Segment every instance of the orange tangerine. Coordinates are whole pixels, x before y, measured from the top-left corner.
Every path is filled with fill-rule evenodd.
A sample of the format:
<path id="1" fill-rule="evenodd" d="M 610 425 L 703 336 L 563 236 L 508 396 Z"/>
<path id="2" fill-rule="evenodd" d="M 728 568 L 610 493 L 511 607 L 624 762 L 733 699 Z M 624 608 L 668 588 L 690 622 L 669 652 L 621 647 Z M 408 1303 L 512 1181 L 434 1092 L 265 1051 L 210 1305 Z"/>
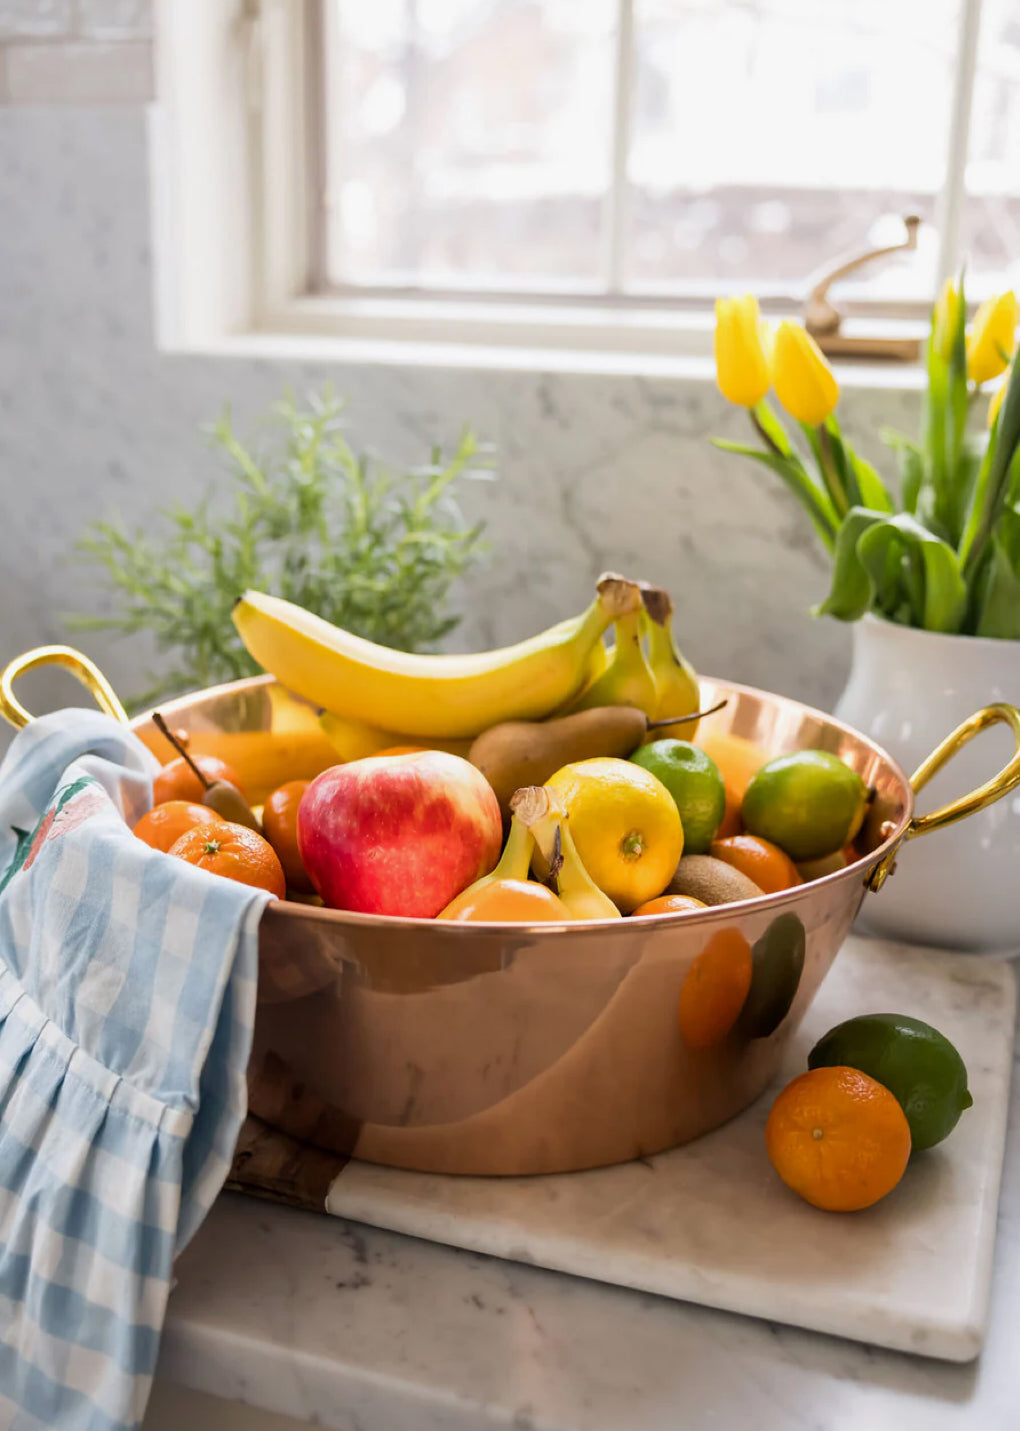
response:
<path id="1" fill-rule="evenodd" d="M 710 855 L 731 865 L 749 878 L 766 893 L 775 893 L 804 883 L 792 860 L 777 846 L 759 837 L 742 834 L 714 840 L 710 847 Z"/>
<path id="2" fill-rule="evenodd" d="M 454 899 L 437 917 L 448 920 L 528 923 L 554 921 L 569 921 L 571 917 L 566 907 L 557 895 L 539 883 L 532 881 L 502 878 L 468 889 Z"/>
<path id="3" fill-rule="evenodd" d="M 305 778 L 284 783 L 269 795 L 264 806 L 262 820 L 263 832 L 279 858 L 284 871 L 288 888 L 298 893 L 312 893 L 314 888 L 306 872 L 297 841 L 297 814 L 301 799 L 311 782 Z"/>
<path id="4" fill-rule="evenodd" d="M 153 800 L 156 805 L 173 800 L 200 802 L 206 789 L 182 756 L 177 758 L 164 765 L 153 780 Z M 215 756 L 199 755 L 192 758 L 209 782 L 222 781 L 232 783 L 244 796 L 244 790 L 237 772 L 229 765 Z"/>
<path id="5" fill-rule="evenodd" d="M 714 838 L 718 840 L 743 833 L 744 828 L 741 815 L 742 795 L 734 784 L 732 780 L 724 777 L 724 790 L 725 802 L 723 818 L 715 834 Z"/>
<path id="6" fill-rule="evenodd" d="M 692 896 L 680 895 L 663 895 L 648 901 L 633 911 L 632 917 L 645 915 L 668 914 L 677 914 L 693 912 L 707 907 L 704 902 Z"/>
<path id="7" fill-rule="evenodd" d="M 207 806 L 184 800 L 172 800 L 156 806 L 142 817 L 134 827 L 133 831 L 136 836 L 155 849 L 168 852 L 176 841 L 189 830 L 197 826 L 209 827 L 221 823 L 222 818 Z"/>
<path id="8" fill-rule="evenodd" d="M 284 899 L 286 892 L 285 876 L 280 860 L 268 841 L 255 831 L 235 823 L 222 822 L 213 827 L 194 827 L 179 838 L 168 853 L 208 871 L 251 886 L 268 890 L 278 899 Z"/>
<path id="9" fill-rule="evenodd" d="M 839 1065 L 816 1068 L 795 1078 L 775 1099 L 766 1127 L 766 1146 L 770 1160 L 785 1184 L 811 1204 L 827 1211 L 855 1211 L 869 1207 L 886 1195 L 901 1181 L 911 1153 L 911 1130 L 899 1101 L 887 1088 L 859 1070 Z"/>

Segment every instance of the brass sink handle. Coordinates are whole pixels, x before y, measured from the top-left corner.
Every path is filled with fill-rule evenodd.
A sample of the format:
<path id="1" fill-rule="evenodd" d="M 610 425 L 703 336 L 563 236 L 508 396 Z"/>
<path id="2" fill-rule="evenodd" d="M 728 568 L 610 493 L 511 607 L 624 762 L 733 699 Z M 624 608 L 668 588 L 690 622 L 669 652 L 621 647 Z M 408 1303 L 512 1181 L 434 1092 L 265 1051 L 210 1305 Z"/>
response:
<path id="1" fill-rule="evenodd" d="M 15 696 L 13 688 L 16 680 L 31 670 L 49 666 L 56 666 L 67 670 L 90 691 L 101 710 L 126 725 L 129 720 L 127 713 L 107 679 L 90 659 L 70 646 L 52 645 L 33 649 L 10 661 L 0 674 L 0 714 L 17 730 L 31 722 L 34 718 Z"/>
<path id="2" fill-rule="evenodd" d="M 915 793 L 919 793 L 941 768 L 979 733 L 996 724 L 1007 724 L 1013 732 L 1015 749 L 1009 761 L 996 775 L 975 790 L 925 815 L 912 817 L 902 839 L 909 840 L 957 822 L 988 807 L 1020 785 L 1020 709 L 1005 703 L 995 703 L 976 712 L 946 737 L 913 774 L 910 783 Z M 900 840 L 873 870 L 867 883 L 874 892 L 880 889 L 891 872 L 899 849 Z"/>

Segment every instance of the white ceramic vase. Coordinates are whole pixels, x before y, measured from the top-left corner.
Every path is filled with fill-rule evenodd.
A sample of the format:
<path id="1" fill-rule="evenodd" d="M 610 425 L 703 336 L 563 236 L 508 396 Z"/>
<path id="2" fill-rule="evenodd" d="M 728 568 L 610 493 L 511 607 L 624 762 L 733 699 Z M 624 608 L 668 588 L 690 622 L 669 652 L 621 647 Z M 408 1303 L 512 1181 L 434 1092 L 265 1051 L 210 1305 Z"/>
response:
<path id="1" fill-rule="evenodd" d="M 909 776 L 950 731 L 979 708 L 999 700 L 1020 706 L 1020 642 L 940 634 L 897 625 L 869 616 L 855 624 L 853 662 L 848 684 L 835 710 L 836 716 L 873 738 L 896 758 Z M 867 896 L 857 925 L 865 932 L 908 941 L 1008 954 L 1020 952 L 1020 793 L 1015 792 L 978 815 L 902 846 L 895 874 L 879 893 Z M 1013 738 L 1007 727 L 995 726 L 975 739 L 932 780 L 918 799 L 918 813 L 924 813 L 979 786 L 1004 765 L 1013 752 Z"/>

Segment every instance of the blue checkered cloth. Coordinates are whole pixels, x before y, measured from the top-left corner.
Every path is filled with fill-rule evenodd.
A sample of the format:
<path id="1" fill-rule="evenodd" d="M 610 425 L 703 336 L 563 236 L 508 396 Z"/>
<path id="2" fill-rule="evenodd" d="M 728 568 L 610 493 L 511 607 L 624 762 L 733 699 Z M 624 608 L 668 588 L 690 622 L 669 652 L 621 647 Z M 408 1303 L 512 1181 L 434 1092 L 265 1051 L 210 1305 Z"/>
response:
<path id="1" fill-rule="evenodd" d="M 151 806 L 154 760 L 133 734 L 101 713 L 70 709 L 36 721 L 15 738 L 0 769 L 0 1426 L 15 1431 L 117 1431 L 140 1424 L 148 1397 L 175 1257 L 199 1226 L 226 1176 L 246 1105 L 245 1076 L 254 1017 L 258 922 L 268 896 L 149 849 L 129 828 Z"/>

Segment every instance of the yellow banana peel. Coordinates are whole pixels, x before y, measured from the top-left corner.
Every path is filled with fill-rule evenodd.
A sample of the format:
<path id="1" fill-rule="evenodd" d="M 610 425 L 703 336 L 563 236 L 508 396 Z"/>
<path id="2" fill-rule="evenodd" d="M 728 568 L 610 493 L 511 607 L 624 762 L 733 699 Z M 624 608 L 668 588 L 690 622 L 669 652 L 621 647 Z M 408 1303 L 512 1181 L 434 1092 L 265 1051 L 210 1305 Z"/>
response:
<path id="1" fill-rule="evenodd" d="M 545 718 L 580 691 L 593 650 L 621 611 L 633 607 L 636 584 L 608 573 L 599 580 L 597 598 L 585 612 L 512 647 L 470 655 L 426 655 L 394 651 L 361 639 L 281 599 L 250 591 L 236 604 L 232 617 L 246 647 L 255 660 L 287 688 L 333 714 L 389 731 L 404 731 L 410 744 L 424 737 L 448 739 L 474 736 L 501 721 Z"/>

